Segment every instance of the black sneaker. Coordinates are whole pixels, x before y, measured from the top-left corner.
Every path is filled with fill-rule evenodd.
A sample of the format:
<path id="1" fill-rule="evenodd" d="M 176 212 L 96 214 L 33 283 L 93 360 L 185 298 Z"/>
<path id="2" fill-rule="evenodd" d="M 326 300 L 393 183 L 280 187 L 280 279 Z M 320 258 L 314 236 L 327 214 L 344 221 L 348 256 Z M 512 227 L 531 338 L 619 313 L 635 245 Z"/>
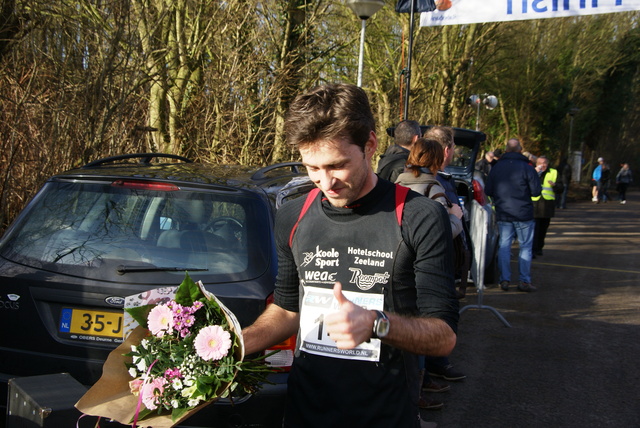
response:
<path id="1" fill-rule="evenodd" d="M 423 409 L 432 410 L 439 410 L 443 408 L 444 407 L 444 403 L 436 400 L 432 400 L 425 397 L 421 395 L 419 399 L 419 408 Z"/>
<path id="2" fill-rule="evenodd" d="M 430 392 L 437 393 L 446 392 L 450 390 L 451 389 L 451 385 L 444 385 L 436 383 L 432 381 L 431 381 L 426 384 L 422 384 L 422 391 L 425 392 Z"/>
<path id="3" fill-rule="evenodd" d="M 448 381 L 459 381 L 465 379 L 466 375 L 463 374 L 454 370 L 452 365 L 448 365 L 444 367 L 432 367 L 428 369 L 429 376 L 435 377 L 442 378 Z"/>
<path id="4" fill-rule="evenodd" d="M 537 287 L 536 287 L 529 283 L 521 282 L 518 286 L 518 291 L 527 292 L 532 292 L 537 291 Z"/>
<path id="5" fill-rule="evenodd" d="M 501 281 L 500 284 L 500 288 L 504 291 L 509 291 L 509 282 L 507 281 Z"/>

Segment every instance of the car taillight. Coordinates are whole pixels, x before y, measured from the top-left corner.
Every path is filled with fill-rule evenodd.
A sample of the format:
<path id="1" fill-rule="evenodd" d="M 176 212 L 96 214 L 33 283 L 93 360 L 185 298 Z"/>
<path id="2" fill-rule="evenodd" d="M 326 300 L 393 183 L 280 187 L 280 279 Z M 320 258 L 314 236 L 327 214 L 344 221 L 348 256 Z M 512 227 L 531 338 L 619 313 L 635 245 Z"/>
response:
<path id="1" fill-rule="evenodd" d="M 117 180 L 112 182 L 111 186 L 115 187 L 119 187 L 133 189 L 145 190 L 168 191 L 175 191 L 180 190 L 178 186 L 170 183 L 156 182 L 143 181 L 129 180 Z"/>
<path id="2" fill-rule="evenodd" d="M 474 200 L 475 200 L 482 206 L 486 205 L 487 201 L 486 202 L 486 198 L 482 184 L 478 181 L 474 179 L 473 178 L 472 182 L 474 194 Z"/>
<path id="3" fill-rule="evenodd" d="M 265 350 L 264 353 L 266 355 L 274 351 L 280 351 L 266 358 L 267 363 L 274 367 L 278 367 L 285 372 L 289 372 L 293 361 L 297 337 L 297 335 L 293 335 L 284 341 Z M 274 299 L 273 294 L 268 296 L 266 302 L 267 306 L 273 303 Z"/>
<path id="4" fill-rule="evenodd" d="M 286 340 L 275 346 L 265 350 L 265 355 L 278 349 L 278 352 L 266 358 L 267 363 L 273 367 L 277 367 L 286 372 L 290 371 L 294 356 L 296 340 L 296 334 Z"/>

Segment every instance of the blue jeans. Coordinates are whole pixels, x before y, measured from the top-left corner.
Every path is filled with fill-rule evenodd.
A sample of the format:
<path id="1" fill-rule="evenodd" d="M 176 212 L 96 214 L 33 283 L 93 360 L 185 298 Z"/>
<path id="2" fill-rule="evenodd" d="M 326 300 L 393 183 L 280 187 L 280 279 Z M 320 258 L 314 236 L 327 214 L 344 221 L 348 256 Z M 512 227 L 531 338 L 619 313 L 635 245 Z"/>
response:
<path id="1" fill-rule="evenodd" d="M 534 220 L 523 222 L 510 222 L 498 221 L 499 232 L 500 234 L 499 240 L 498 259 L 500 274 L 500 282 L 505 281 L 511 282 L 511 268 L 510 264 L 511 254 L 511 248 L 514 238 L 517 237 L 519 244 L 519 255 L 518 259 L 519 273 L 519 281 L 526 283 L 531 283 L 531 271 L 532 249 L 534 230 Z"/>

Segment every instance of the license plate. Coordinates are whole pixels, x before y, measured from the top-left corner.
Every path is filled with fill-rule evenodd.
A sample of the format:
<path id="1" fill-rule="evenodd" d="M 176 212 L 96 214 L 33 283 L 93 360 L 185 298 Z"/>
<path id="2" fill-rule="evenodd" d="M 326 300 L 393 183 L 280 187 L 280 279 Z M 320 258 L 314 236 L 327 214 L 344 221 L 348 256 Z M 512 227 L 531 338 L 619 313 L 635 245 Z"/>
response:
<path id="1" fill-rule="evenodd" d="M 95 336 L 100 336 L 118 338 L 122 338 L 123 332 L 123 312 L 98 311 L 82 309 L 63 308 L 61 313 L 60 328 L 60 332 L 65 333 Z"/>

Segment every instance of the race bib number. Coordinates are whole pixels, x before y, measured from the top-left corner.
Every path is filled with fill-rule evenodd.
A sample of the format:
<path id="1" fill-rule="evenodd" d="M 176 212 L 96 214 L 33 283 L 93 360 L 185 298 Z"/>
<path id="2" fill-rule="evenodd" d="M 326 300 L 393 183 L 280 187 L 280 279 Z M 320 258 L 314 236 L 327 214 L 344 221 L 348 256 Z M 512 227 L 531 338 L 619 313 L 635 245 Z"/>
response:
<path id="1" fill-rule="evenodd" d="M 336 312 L 339 308 L 332 289 L 320 288 L 305 286 L 300 316 L 300 335 L 302 339 L 300 348 L 306 352 L 313 354 L 337 358 L 379 362 L 381 343 L 380 339 L 372 339 L 352 349 L 339 349 L 336 344 L 329 336 L 324 325 L 324 317 L 332 312 Z M 342 291 L 346 298 L 355 304 L 371 310 L 384 310 L 384 296 L 380 294 Z"/>

